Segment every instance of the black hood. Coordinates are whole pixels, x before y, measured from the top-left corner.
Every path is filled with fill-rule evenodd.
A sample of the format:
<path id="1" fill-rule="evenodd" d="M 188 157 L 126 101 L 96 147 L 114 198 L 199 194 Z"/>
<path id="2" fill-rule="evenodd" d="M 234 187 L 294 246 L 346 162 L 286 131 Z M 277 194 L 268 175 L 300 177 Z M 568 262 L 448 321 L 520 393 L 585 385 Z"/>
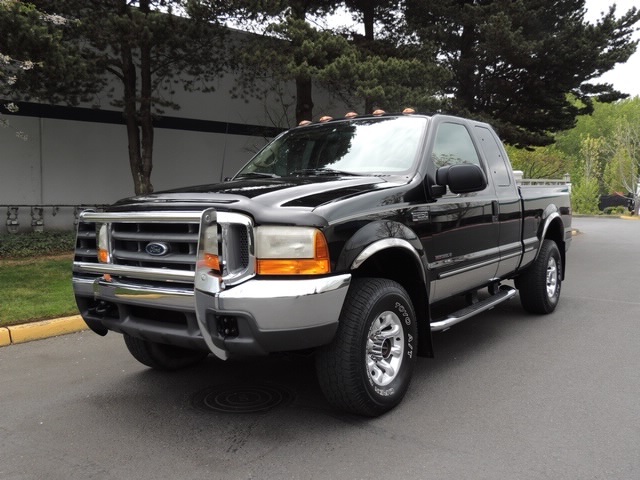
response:
<path id="1" fill-rule="evenodd" d="M 313 209 L 321 205 L 366 192 L 390 186 L 387 181 L 378 177 L 300 177 L 257 179 L 247 179 L 222 183 L 189 187 L 158 192 L 152 194 L 124 199 L 117 202 L 113 207 L 129 206 L 140 204 L 174 204 L 196 204 L 207 203 L 229 205 L 248 199 L 252 199 L 264 207 L 305 207 Z"/>
<path id="2" fill-rule="evenodd" d="M 320 217 L 314 220 L 311 211 L 322 206 L 371 192 L 386 190 L 391 187 L 398 186 L 398 182 L 378 177 L 362 176 L 311 176 L 299 177 L 248 179 L 171 190 L 120 200 L 111 207 L 112 211 L 165 209 L 186 210 L 213 207 L 220 210 L 245 212 L 253 216 L 258 223 L 272 222 L 297 224 L 301 223 L 326 224 L 326 219 Z M 402 178 L 401 183 L 406 185 L 407 179 Z M 306 216 L 306 221 L 301 219 Z"/>

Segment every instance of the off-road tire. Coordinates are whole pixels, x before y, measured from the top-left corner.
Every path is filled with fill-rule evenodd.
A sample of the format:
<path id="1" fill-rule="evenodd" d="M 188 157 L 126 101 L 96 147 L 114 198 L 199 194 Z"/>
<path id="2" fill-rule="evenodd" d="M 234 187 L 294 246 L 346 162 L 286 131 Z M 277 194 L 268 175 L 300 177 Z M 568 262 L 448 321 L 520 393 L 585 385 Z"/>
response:
<path id="1" fill-rule="evenodd" d="M 378 416 L 393 408 L 401 402 L 409 386 L 417 355 L 417 326 L 415 312 L 409 296 L 401 285 L 391 280 L 378 278 L 353 279 L 340 316 L 338 329 L 332 342 L 318 351 L 316 357 L 316 367 L 319 383 L 329 403 L 338 409 L 365 416 Z"/>
<path id="2" fill-rule="evenodd" d="M 521 275 L 516 280 L 516 287 L 518 287 L 521 304 L 526 311 L 537 314 L 548 314 L 554 311 L 559 301 L 561 289 L 562 267 L 561 255 L 557 245 L 553 240 L 544 239 L 539 254 L 531 266 Z"/>

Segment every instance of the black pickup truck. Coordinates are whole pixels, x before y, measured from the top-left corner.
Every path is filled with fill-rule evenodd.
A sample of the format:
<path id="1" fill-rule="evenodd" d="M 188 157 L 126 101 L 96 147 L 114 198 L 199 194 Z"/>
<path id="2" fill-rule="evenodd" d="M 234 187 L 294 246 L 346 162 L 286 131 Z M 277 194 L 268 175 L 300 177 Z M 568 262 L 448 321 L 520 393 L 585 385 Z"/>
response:
<path id="1" fill-rule="evenodd" d="M 487 124 L 446 115 L 382 114 L 320 122 L 287 130 L 261 150 L 244 168 L 224 183 L 175 190 L 119 201 L 103 212 L 84 212 L 79 221 L 73 283 L 78 307 L 89 328 L 103 336 L 110 330 L 122 334 L 130 353 L 143 364 L 157 369 L 177 369 L 201 360 L 211 353 L 221 359 L 305 350 L 314 352 L 319 383 L 329 402 L 338 408 L 366 416 L 380 415 L 398 404 L 406 393 L 417 356 L 433 356 L 432 335 L 519 294 L 522 305 L 529 313 L 550 314 L 558 304 L 571 236 L 571 212 L 568 187 L 518 187 L 504 149 L 494 130 Z"/>

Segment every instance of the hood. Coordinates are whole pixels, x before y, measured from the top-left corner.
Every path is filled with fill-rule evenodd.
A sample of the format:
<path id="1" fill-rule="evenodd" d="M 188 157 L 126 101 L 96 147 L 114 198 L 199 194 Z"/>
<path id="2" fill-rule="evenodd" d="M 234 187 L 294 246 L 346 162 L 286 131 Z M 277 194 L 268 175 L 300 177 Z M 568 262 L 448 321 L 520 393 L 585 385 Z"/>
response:
<path id="1" fill-rule="evenodd" d="M 335 177 L 313 176 L 302 177 L 246 179 L 210 185 L 205 185 L 166 191 L 122 200 L 110 207 L 110 211 L 143 210 L 192 210 L 213 207 L 220 211 L 230 211 L 241 212 L 252 216 L 257 224 L 278 224 L 326 226 L 334 214 L 339 214 L 340 208 L 334 208 L 330 205 L 337 203 L 343 205 L 351 199 L 357 203 L 369 203 L 362 195 L 370 193 L 381 197 L 391 188 L 407 183 L 407 178 L 390 178 L 347 176 Z M 321 215 L 313 212 L 320 207 L 323 207 Z"/>
<path id="2" fill-rule="evenodd" d="M 162 205 L 161 208 L 174 207 L 185 207 L 191 204 L 212 204 L 228 206 L 224 209 L 235 210 L 237 203 L 245 203 L 249 200 L 264 207 L 303 207 L 307 209 L 313 209 L 325 204 L 374 190 L 383 189 L 393 184 L 379 177 L 326 177 L 316 176 L 309 177 L 268 178 L 264 179 L 246 179 L 209 185 L 202 185 L 159 192 L 147 195 L 128 198 L 118 201 L 113 207 L 117 209 L 143 204 L 148 207 L 152 205 Z"/>

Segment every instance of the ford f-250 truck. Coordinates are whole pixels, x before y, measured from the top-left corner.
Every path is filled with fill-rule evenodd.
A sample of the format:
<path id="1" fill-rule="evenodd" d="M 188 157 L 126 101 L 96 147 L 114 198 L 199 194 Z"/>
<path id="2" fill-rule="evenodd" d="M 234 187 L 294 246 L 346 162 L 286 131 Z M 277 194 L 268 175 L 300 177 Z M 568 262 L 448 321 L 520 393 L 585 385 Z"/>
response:
<path id="1" fill-rule="evenodd" d="M 211 353 L 220 359 L 301 350 L 314 351 L 318 382 L 331 405 L 366 416 L 379 415 L 399 404 L 408 388 L 417 355 L 432 356 L 432 332 L 444 330 L 461 321 L 493 307 L 518 293 L 524 310 L 539 314 L 552 313 L 558 304 L 571 236 L 571 209 L 567 188 L 526 188 L 517 186 L 506 152 L 493 129 L 485 123 L 444 115 L 384 114 L 334 120 L 289 129 L 267 145 L 232 178 L 224 183 L 168 191 L 120 201 L 102 212 L 84 212 L 79 221 L 73 283 L 79 309 L 89 328 L 103 336 L 110 330 L 122 334 L 130 353 L 147 367 L 172 370 L 198 362 Z M 447 299 L 461 298 L 464 304 L 447 309 Z"/>

